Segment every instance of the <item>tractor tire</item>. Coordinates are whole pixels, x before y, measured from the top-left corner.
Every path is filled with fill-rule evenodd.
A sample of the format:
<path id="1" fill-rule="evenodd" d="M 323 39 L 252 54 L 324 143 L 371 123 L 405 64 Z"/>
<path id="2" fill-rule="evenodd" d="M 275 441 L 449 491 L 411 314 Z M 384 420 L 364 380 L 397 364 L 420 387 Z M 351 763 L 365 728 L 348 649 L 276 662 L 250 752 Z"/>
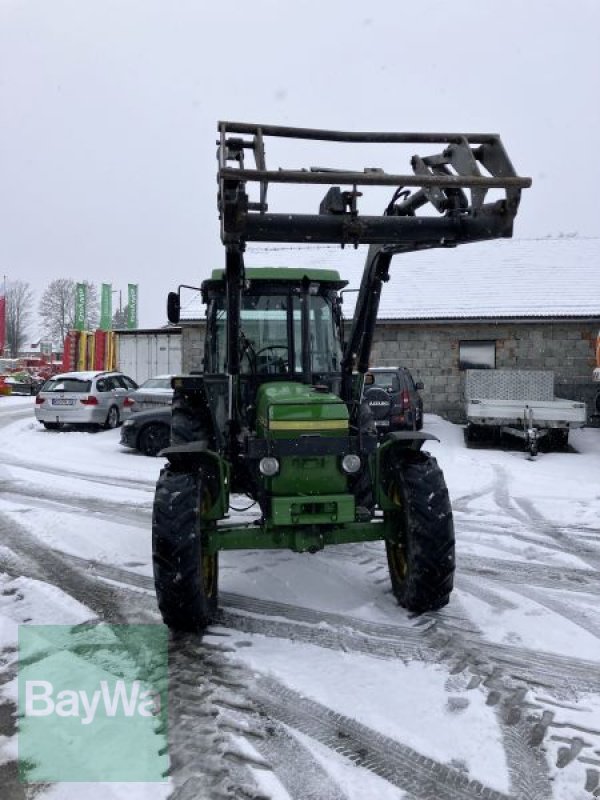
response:
<path id="1" fill-rule="evenodd" d="M 455 566 L 455 539 L 451 506 L 443 474 L 434 458 L 424 453 L 419 453 L 410 459 L 405 460 L 396 465 L 389 486 L 390 496 L 399 507 L 398 511 L 387 512 L 397 532 L 397 541 L 386 541 L 388 563 L 393 593 L 400 605 L 410 611 L 419 613 L 438 610 L 448 603 L 452 591 Z"/>
<path id="2" fill-rule="evenodd" d="M 173 446 L 185 444 L 192 442 L 205 440 L 208 448 L 209 442 L 206 430 L 206 422 L 183 397 L 175 397 L 173 401 L 172 409 L 170 443 Z"/>
<path id="3" fill-rule="evenodd" d="M 202 632 L 216 615 L 218 599 L 218 554 L 211 555 L 203 553 L 200 511 L 210 499 L 202 476 L 196 472 L 178 472 L 167 466 L 161 473 L 157 483 L 154 503 L 152 528 L 154 581 L 158 604 L 164 622 L 170 629 L 189 632 Z"/>

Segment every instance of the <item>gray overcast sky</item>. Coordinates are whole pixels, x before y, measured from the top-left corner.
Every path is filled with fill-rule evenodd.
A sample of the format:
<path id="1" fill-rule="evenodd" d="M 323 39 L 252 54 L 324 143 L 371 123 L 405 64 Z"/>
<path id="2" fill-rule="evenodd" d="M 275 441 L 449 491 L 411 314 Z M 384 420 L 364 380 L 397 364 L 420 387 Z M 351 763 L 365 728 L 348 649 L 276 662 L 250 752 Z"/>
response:
<path id="1" fill-rule="evenodd" d="M 9 278 L 29 281 L 38 294 L 55 277 L 108 282 L 125 293 L 127 282 L 140 283 L 140 325 L 163 324 L 166 292 L 180 282 L 197 283 L 224 260 L 217 223 L 215 140 L 217 119 L 357 130 L 499 131 L 518 173 L 534 177 L 534 188 L 525 192 L 515 230 L 518 238 L 577 232 L 586 236 L 600 236 L 598 217 L 600 102 L 600 5 L 594 0 L 502 0 L 438 1 L 272 0 L 210 4 L 195 0 L 0 0 L 0 267 Z M 320 163 L 311 158 L 288 167 Z M 409 172 L 408 160 L 393 171 Z"/>

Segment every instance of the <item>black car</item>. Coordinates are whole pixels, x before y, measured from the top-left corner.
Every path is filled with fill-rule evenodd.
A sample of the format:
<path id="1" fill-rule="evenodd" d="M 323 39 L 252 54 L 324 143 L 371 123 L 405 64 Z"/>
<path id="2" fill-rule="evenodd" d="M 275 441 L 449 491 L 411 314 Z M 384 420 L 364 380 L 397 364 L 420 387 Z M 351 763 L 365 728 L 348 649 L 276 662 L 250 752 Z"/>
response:
<path id="1" fill-rule="evenodd" d="M 376 367 L 370 369 L 365 375 L 363 398 L 370 408 L 378 433 L 382 435 L 390 431 L 409 430 L 421 430 L 423 423 L 423 402 L 419 392 L 423 387 L 422 381 L 415 382 L 409 370 L 404 367 Z"/>
<path id="2" fill-rule="evenodd" d="M 122 426 L 120 444 L 138 450 L 142 453 L 149 456 L 157 456 L 162 449 L 169 446 L 170 442 L 171 414 L 171 407 L 165 405 L 137 413 L 125 420 Z"/>

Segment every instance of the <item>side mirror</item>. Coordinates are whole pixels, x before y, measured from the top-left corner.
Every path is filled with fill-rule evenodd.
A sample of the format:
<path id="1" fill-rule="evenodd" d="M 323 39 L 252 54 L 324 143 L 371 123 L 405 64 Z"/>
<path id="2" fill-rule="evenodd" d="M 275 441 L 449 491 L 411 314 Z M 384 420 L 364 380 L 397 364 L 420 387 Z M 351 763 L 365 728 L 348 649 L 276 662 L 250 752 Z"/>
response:
<path id="1" fill-rule="evenodd" d="M 169 322 L 173 324 L 178 324 L 180 321 L 180 316 L 181 306 L 179 292 L 169 292 L 167 302 L 167 317 Z"/>
<path id="2" fill-rule="evenodd" d="M 424 389 L 424 385 L 422 381 L 417 381 L 415 384 L 416 389 L 419 391 Z"/>

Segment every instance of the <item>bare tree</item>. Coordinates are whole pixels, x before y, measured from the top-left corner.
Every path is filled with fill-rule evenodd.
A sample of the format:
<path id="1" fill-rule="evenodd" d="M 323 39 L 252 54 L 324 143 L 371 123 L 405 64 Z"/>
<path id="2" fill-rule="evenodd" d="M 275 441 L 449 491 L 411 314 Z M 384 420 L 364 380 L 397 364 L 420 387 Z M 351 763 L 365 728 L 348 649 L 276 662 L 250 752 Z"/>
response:
<path id="1" fill-rule="evenodd" d="M 60 278 L 52 281 L 42 295 L 38 309 L 45 336 L 56 342 L 62 343 L 68 331 L 74 328 L 76 283 L 73 279 Z M 96 287 L 88 281 L 83 281 L 87 288 L 87 300 L 86 329 L 90 330 L 97 327 L 99 319 L 99 305 Z"/>
<path id="2" fill-rule="evenodd" d="M 95 285 L 88 281 L 83 281 L 87 289 L 86 330 L 93 330 L 98 327 L 100 319 L 100 304 L 97 290 Z"/>
<path id="3" fill-rule="evenodd" d="M 32 320 L 33 292 L 28 282 L 21 281 L 8 282 L 6 289 L 6 345 L 11 357 L 17 357 L 27 340 L 28 329 Z"/>
<path id="4" fill-rule="evenodd" d="M 118 309 L 114 312 L 112 320 L 112 330 L 123 330 L 127 329 L 128 311 L 129 308 L 127 304 L 121 309 Z"/>

